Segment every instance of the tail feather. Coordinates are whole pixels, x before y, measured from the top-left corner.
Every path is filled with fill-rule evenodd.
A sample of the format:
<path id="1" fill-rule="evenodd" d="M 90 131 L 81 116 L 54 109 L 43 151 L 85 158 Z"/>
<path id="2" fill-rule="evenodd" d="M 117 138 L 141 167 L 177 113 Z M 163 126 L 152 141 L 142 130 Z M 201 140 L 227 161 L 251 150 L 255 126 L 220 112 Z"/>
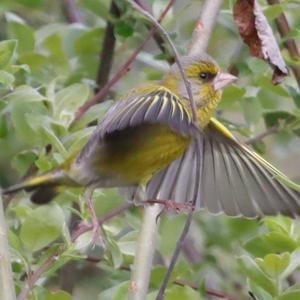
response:
<path id="1" fill-rule="evenodd" d="M 22 182 L 16 184 L 3 190 L 3 194 L 6 195 L 15 193 L 19 191 L 24 190 L 28 192 L 34 191 L 31 197 L 31 201 L 37 204 L 45 204 L 51 201 L 58 193 L 58 187 L 62 185 L 67 184 L 68 179 L 64 171 L 60 170 L 54 170 L 38 176 L 27 179 Z"/>

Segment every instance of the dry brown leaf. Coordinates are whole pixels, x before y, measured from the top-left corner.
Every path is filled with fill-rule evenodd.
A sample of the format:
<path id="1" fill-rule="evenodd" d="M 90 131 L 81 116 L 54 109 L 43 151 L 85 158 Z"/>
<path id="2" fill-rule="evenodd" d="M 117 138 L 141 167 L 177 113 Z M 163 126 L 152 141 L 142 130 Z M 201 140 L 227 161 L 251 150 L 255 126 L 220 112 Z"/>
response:
<path id="1" fill-rule="evenodd" d="M 288 75 L 288 69 L 281 55 L 281 53 L 271 28 L 266 18 L 263 13 L 261 8 L 256 0 L 239 0 L 235 2 L 234 11 L 234 18 L 239 30 L 240 34 L 244 41 L 248 45 L 252 55 L 265 60 L 271 65 L 274 70 L 272 80 L 273 84 L 278 84 L 283 81 L 284 77 Z"/>

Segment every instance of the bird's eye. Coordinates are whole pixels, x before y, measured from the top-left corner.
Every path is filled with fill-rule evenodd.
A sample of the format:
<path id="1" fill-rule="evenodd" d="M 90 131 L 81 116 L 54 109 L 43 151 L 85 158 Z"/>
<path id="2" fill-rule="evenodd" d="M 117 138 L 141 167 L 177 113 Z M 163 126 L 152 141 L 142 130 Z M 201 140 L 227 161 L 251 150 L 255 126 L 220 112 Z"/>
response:
<path id="1" fill-rule="evenodd" d="M 210 72 L 201 72 L 199 75 L 199 77 L 201 80 L 208 81 L 214 78 L 215 76 L 216 75 Z"/>
<path id="2" fill-rule="evenodd" d="M 203 79 L 208 79 L 209 77 L 209 73 L 205 72 L 201 72 L 199 75 L 200 78 Z"/>

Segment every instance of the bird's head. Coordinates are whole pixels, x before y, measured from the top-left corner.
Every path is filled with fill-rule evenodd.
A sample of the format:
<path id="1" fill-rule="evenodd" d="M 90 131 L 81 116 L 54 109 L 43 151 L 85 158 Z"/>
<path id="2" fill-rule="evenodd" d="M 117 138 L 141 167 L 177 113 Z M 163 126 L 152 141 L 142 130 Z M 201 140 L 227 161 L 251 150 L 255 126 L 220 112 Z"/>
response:
<path id="1" fill-rule="evenodd" d="M 181 58 L 181 64 L 188 80 L 190 84 L 191 91 L 196 102 L 197 106 L 205 106 L 213 102 L 219 102 L 223 88 L 237 79 L 238 78 L 228 73 L 221 72 L 221 71 L 218 65 L 211 57 L 206 54 L 200 54 L 202 55 L 185 56 Z M 172 85 L 172 88 L 176 90 L 179 95 L 189 98 L 188 95 L 185 84 L 180 73 L 178 66 L 175 63 L 171 68 L 169 73 L 165 79 L 166 83 Z"/>

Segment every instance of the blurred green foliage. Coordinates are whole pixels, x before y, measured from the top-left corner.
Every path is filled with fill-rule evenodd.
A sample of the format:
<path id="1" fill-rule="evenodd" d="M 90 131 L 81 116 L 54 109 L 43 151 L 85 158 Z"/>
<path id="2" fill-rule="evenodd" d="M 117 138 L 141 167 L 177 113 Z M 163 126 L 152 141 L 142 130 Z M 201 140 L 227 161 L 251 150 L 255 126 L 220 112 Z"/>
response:
<path id="1" fill-rule="evenodd" d="M 122 0 L 116 1 L 122 13 L 121 18 L 117 20 L 109 15 L 109 0 L 77 0 L 77 8 L 82 19 L 80 23 L 68 23 L 62 1 L 44 0 L 1 0 L 0 8 L 0 184 L 6 186 L 17 181 L 23 176 L 32 172 L 44 172 L 59 164 L 82 147 L 94 129 L 96 120 L 100 120 L 112 102 L 108 101 L 95 105 L 76 123 L 72 123 L 77 109 L 92 96 L 96 84 L 95 80 L 107 19 L 114 23 L 117 43 L 112 74 L 116 71 L 141 42 L 147 30 L 143 20 Z M 26 275 L 35 270 L 50 256 L 60 252 L 31 292 L 29 299 L 61 300 L 78 299 L 108 299 L 113 300 L 126 299 L 130 277 L 128 270 L 133 260 L 134 250 L 141 219 L 141 210 L 137 208 L 130 209 L 104 225 L 107 242 L 106 247 L 100 244 L 92 250 L 90 246 L 91 233 L 84 233 L 75 243 L 71 242 L 69 224 L 76 214 L 82 221 L 89 222 L 89 215 L 78 190 L 65 190 L 51 205 L 37 207 L 30 203 L 27 194 L 21 193 L 8 204 L 6 211 L 12 255 L 12 262 L 17 292 L 23 287 Z M 167 290 L 166 299 L 211 299 L 205 292 L 206 287 L 225 291 L 246 300 L 249 289 L 260 300 L 291 300 L 300 299 L 299 271 L 300 261 L 300 221 L 282 217 L 270 217 L 259 220 L 232 219 L 224 216 L 212 216 L 203 212 L 196 215 L 188 246 L 192 252 L 185 251 L 178 263 L 172 276 L 173 280 L 180 279 L 192 282 L 199 286 L 199 291 L 171 284 Z M 292 74 L 281 86 L 272 86 L 271 81 L 272 70 L 266 63 L 250 57 L 247 48 L 243 46 L 232 18 L 232 6 L 234 2 L 227 0 L 223 6 L 216 29 L 213 34 L 209 51 L 223 68 L 234 67 L 241 77 L 237 84 L 227 88 L 217 114 L 227 127 L 245 140 L 273 126 L 278 126 L 278 132 L 264 141 L 258 141 L 253 147 L 281 166 L 293 179 L 299 178 L 300 93 Z M 166 67 L 165 57 L 152 41 L 138 58 L 131 71 L 113 89 L 107 100 L 118 97 L 131 88 L 146 81 L 161 78 Z M 152 273 L 149 299 L 154 299 L 166 269 L 165 263 L 169 260 L 185 220 L 185 214 L 174 216 L 162 216 L 157 253 Z M 178 1 L 163 22 L 182 54 L 186 49 L 199 12 L 200 1 Z M 263 8 L 270 22 L 281 12 L 286 12 L 293 29 L 291 35 L 299 44 L 300 36 L 299 2 L 286 0 L 279 5 Z M 96 191 L 94 200 L 99 217 L 124 202 L 114 189 Z M 151 0 L 151 5 L 157 17 L 167 1 Z M 291 58 L 283 47 L 282 54 L 290 66 L 299 66 L 299 61 Z M 98 262 L 90 262 L 88 258 L 97 256 Z M 277 36 L 281 48 L 284 41 Z"/>

